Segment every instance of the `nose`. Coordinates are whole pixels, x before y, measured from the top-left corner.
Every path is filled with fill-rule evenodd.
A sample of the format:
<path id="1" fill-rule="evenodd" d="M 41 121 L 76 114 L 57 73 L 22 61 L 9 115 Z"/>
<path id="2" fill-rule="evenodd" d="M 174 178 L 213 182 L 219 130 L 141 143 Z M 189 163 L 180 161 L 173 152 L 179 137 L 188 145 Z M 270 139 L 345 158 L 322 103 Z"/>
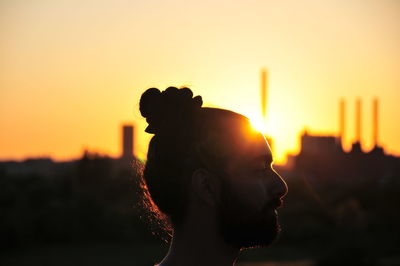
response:
<path id="1" fill-rule="evenodd" d="M 277 198 L 281 198 L 285 197 L 288 191 L 288 187 L 287 184 L 281 176 L 274 170 L 275 176 L 275 180 L 273 194 Z"/>

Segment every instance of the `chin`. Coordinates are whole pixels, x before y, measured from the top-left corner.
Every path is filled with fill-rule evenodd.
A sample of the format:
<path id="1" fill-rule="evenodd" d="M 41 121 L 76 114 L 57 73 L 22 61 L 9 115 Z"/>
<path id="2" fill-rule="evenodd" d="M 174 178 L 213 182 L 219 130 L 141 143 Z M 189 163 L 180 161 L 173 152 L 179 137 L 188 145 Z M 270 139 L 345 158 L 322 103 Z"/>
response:
<path id="1" fill-rule="evenodd" d="M 233 219 L 224 219 L 221 225 L 221 231 L 224 239 L 226 243 L 240 249 L 260 248 L 269 246 L 271 244 L 276 240 L 281 230 L 276 212 L 271 210 L 265 218 L 254 219 L 250 219 L 246 221 L 236 221 Z"/>

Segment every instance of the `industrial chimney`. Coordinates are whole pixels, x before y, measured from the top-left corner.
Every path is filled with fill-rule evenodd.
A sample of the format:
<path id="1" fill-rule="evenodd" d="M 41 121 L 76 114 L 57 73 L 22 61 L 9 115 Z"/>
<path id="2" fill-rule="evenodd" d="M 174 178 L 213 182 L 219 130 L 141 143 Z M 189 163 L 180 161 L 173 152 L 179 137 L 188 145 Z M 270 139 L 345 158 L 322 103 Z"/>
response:
<path id="1" fill-rule="evenodd" d="M 267 69 L 262 67 L 261 72 L 260 81 L 261 101 L 262 121 L 264 124 L 266 130 L 267 114 L 267 102 L 268 78 Z M 267 135 L 266 136 L 266 132 L 262 132 L 266 138 L 266 139 L 269 144 L 271 150 L 273 153 L 273 141 L 271 137 Z"/>
<path id="2" fill-rule="evenodd" d="M 351 152 L 356 153 L 362 153 L 361 142 L 361 99 L 359 98 L 357 98 L 356 103 L 356 128 L 355 126 L 356 132 L 356 138 L 352 146 L 351 151 Z"/>
<path id="3" fill-rule="evenodd" d="M 360 143 L 361 146 L 361 118 L 362 120 L 361 114 L 362 116 L 361 109 L 361 100 L 359 97 L 356 102 L 356 139 L 355 143 Z"/>
<path id="4" fill-rule="evenodd" d="M 355 133 L 355 141 L 352 146 L 352 152 L 357 153 L 362 153 L 361 140 L 361 114 L 362 116 L 361 107 L 361 100 L 359 97 L 356 101 L 355 120 L 356 118 Z"/>
<path id="5" fill-rule="evenodd" d="M 133 158 L 133 131 L 134 129 L 132 125 L 123 125 L 122 130 L 122 158 L 126 159 L 130 159 Z"/>
<path id="6" fill-rule="evenodd" d="M 266 123 L 266 118 L 267 100 L 267 71 L 264 67 L 261 71 L 261 88 L 260 86 L 261 92 L 261 102 L 262 114 L 263 122 Z"/>
<path id="7" fill-rule="evenodd" d="M 345 100 L 342 98 L 339 103 L 339 145 L 343 146 L 344 139 L 345 135 Z"/>
<path id="8" fill-rule="evenodd" d="M 373 143 L 375 148 L 378 147 L 378 113 L 379 103 L 377 98 L 374 98 L 373 103 Z"/>

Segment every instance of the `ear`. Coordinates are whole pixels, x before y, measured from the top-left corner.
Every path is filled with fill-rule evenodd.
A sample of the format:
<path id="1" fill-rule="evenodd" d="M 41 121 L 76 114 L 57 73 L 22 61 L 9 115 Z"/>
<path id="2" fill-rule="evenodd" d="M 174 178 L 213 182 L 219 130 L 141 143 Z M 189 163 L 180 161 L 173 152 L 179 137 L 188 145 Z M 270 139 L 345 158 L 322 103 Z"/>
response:
<path id="1" fill-rule="evenodd" d="M 196 196 L 202 201 L 209 205 L 214 206 L 216 205 L 219 198 L 219 194 L 220 188 L 219 180 L 211 173 L 205 169 L 199 168 L 193 172 L 192 177 L 192 181 L 191 183 L 192 189 Z"/>

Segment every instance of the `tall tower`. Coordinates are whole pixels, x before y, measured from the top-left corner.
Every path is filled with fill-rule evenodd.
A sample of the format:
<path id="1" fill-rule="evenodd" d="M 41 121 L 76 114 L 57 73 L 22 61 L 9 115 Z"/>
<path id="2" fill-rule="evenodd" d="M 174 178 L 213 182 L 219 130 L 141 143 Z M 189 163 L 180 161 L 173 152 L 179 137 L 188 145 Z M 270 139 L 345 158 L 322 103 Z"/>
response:
<path id="1" fill-rule="evenodd" d="M 261 71 L 261 82 L 260 86 L 261 92 L 261 102 L 262 116 L 263 122 L 265 125 L 266 121 L 267 101 L 267 86 L 268 82 L 267 77 L 267 71 L 264 67 Z"/>
<path id="2" fill-rule="evenodd" d="M 133 131 L 134 129 L 132 125 L 123 125 L 122 130 L 122 158 L 129 159 L 133 157 Z"/>
<path id="3" fill-rule="evenodd" d="M 352 152 L 355 153 L 362 153 L 361 136 L 361 113 L 362 115 L 361 108 L 361 99 L 359 98 L 357 98 L 356 102 L 355 117 L 356 121 L 355 128 L 355 140 L 352 146 Z"/>
<path id="4" fill-rule="evenodd" d="M 345 134 L 345 100 L 342 98 L 339 103 L 339 143 L 342 147 L 343 146 Z"/>
<path id="5" fill-rule="evenodd" d="M 261 69 L 260 83 L 261 101 L 262 121 L 264 123 L 264 127 L 266 130 L 267 114 L 267 100 L 268 94 L 267 96 L 268 84 L 268 76 L 266 67 Z M 273 152 L 273 141 L 271 137 L 266 134 L 266 132 L 262 132 L 264 135 L 269 145 L 272 152 Z"/>
<path id="6" fill-rule="evenodd" d="M 356 138 L 355 142 L 361 144 L 361 125 L 362 113 L 361 108 L 362 108 L 361 104 L 361 100 L 359 97 L 356 101 L 356 133 L 355 131 Z"/>
<path id="7" fill-rule="evenodd" d="M 373 141 L 374 147 L 378 147 L 378 113 L 379 103 L 377 98 L 374 98 L 373 103 Z"/>

